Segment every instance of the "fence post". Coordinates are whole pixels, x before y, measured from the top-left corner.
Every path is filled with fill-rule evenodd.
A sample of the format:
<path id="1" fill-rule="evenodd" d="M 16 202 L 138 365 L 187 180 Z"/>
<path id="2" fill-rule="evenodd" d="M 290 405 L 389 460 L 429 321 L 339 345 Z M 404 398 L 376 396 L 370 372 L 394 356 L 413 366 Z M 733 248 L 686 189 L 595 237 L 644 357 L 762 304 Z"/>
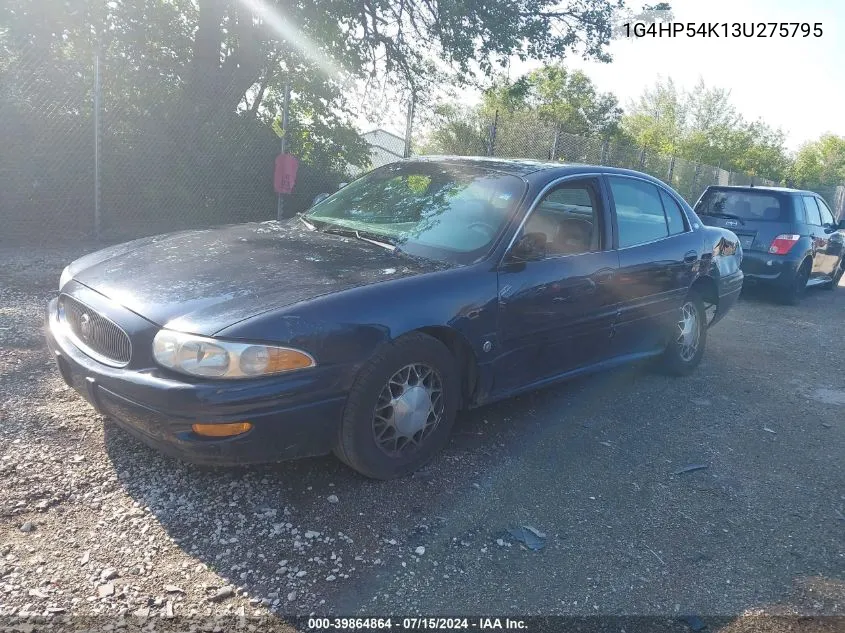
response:
<path id="1" fill-rule="evenodd" d="M 100 199 L 101 195 L 100 186 L 100 114 L 101 92 L 100 69 L 100 49 L 98 45 L 94 61 L 94 83 L 93 106 L 94 140 L 94 235 L 96 240 L 99 241 L 102 233 Z"/>
<path id="2" fill-rule="evenodd" d="M 601 148 L 600 165 L 606 165 L 608 158 L 609 140 L 605 139 L 602 144 Z"/>
<path id="3" fill-rule="evenodd" d="M 550 160 L 554 161 L 557 160 L 559 143 L 559 140 L 561 132 L 560 124 L 558 122 L 555 126 L 554 137 L 553 144 L 551 152 Z"/>
<path id="4" fill-rule="evenodd" d="M 695 166 L 694 173 L 691 185 L 690 195 L 694 195 L 696 190 L 697 180 L 699 175 L 701 164 L 696 162 Z"/>
<path id="5" fill-rule="evenodd" d="M 290 82 L 287 77 L 284 84 L 283 108 L 282 117 L 282 132 L 280 143 L 280 153 L 283 154 L 286 152 L 286 134 L 288 130 L 289 116 Z M 282 221 L 284 217 L 284 194 L 279 192 L 277 206 L 277 220 Z"/>
<path id="6" fill-rule="evenodd" d="M 411 155 L 411 150 L 412 132 L 415 103 L 415 94 L 412 89 L 409 100 L 407 114 L 404 153 L 404 158 L 409 158 Z"/>
<path id="7" fill-rule="evenodd" d="M 721 164 L 721 159 L 718 163 L 716 168 L 714 172 L 713 180 L 715 181 L 712 183 L 717 185 L 720 184 L 720 180 Z"/>
<path id="8" fill-rule="evenodd" d="M 667 174 L 667 181 L 671 186 L 672 180 L 675 161 L 675 157 L 673 154 L 670 159 L 670 161 Z"/>
<path id="9" fill-rule="evenodd" d="M 489 156 L 494 156 L 496 136 L 497 132 L 498 118 L 498 108 L 495 112 L 494 121 L 490 126 L 488 131 L 487 154 Z"/>
<path id="10" fill-rule="evenodd" d="M 639 159 L 639 169 L 642 170 L 644 166 L 645 163 L 646 149 L 643 147 L 640 152 Z"/>

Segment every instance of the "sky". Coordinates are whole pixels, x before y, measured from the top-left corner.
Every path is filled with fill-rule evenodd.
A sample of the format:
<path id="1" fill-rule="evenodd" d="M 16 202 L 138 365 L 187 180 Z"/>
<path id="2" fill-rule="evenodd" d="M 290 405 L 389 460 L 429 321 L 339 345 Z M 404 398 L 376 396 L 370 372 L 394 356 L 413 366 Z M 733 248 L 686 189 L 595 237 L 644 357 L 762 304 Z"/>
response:
<path id="1" fill-rule="evenodd" d="M 574 55 L 563 60 L 568 67 L 581 69 L 603 90 L 615 93 L 624 107 L 660 78 L 671 77 L 679 87 L 690 89 L 702 78 L 709 87 L 728 88 L 731 92 L 731 102 L 747 120 L 761 119 L 785 132 L 787 148 L 794 151 L 803 143 L 828 132 L 845 136 L 845 0 L 670 0 L 675 22 L 795 22 L 822 23 L 822 37 L 770 38 L 647 38 L 613 40 L 608 49 L 614 60 L 609 64 L 586 61 Z M 538 66 L 537 62 L 522 63 L 517 60 L 511 63 L 510 76 L 514 78 Z M 404 134 L 403 124 L 397 120 L 394 125 L 385 125 L 386 129 Z M 633 9 L 641 8 L 642 2 L 627 0 L 626 5 Z"/>
<path id="2" fill-rule="evenodd" d="M 624 106 L 660 77 L 670 77 L 680 86 L 691 89 L 701 77 L 708 86 L 726 88 L 731 91 L 731 100 L 747 120 L 761 118 L 771 125 L 782 128 L 787 135 L 787 147 L 792 150 L 826 132 L 845 136 L 845 0 L 672 0 L 671 4 L 675 22 L 821 22 L 823 33 L 821 38 L 645 38 L 633 40 L 613 40 L 609 49 L 615 60 L 609 64 L 570 59 L 566 65 L 582 69 L 604 91 L 613 91 Z M 522 68 L 513 65 L 511 73 L 521 74 Z"/>

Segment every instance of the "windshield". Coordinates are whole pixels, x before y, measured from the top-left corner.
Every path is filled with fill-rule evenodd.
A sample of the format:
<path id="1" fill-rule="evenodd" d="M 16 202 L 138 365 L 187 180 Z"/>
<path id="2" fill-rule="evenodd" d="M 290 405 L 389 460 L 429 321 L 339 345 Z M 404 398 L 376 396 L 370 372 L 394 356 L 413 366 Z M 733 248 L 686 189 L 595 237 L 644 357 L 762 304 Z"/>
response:
<path id="1" fill-rule="evenodd" d="M 697 206 L 695 211 L 700 215 L 721 216 L 743 220 L 758 221 L 789 221 L 787 205 L 782 204 L 782 196 L 767 191 L 727 190 L 714 189 L 707 192 Z"/>
<path id="2" fill-rule="evenodd" d="M 314 206 L 307 216 L 321 230 L 341 228 L 360 232 L 361 236 L 389 241 L 411 254 L 468 264 L 486 254 L 510 221 L 525 190 L 525 183 L 516 177 L 465 165 L 419 162 L 401 162 L 376 169 Z"/>

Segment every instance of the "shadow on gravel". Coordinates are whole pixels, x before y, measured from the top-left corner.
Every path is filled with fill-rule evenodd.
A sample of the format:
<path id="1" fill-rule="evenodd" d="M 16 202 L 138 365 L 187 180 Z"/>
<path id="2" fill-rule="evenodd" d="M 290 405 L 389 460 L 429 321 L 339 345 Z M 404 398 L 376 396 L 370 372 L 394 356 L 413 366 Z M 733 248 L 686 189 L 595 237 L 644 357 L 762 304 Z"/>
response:
<path id="1" fill-rule="evenodd" d="M 378 482 L 363 479 L 330 457 L 234 470 L 202 470 L 165 458 L 109 425 L 104 444 L 126 493 L 151 512 L 184 552 L 210 567 L 228 583 L 284 613 L 374 614 L 419 612 L 456 615 L 469 612 L 611 614 L 688 612 L 734 614 L 779 596 L 801 570 L 834 577 L 841 545 L 833 503 L 842 495 L 833 410 L 821 410 L 782 386 L 794 372 L 795 362 L 767 365 L 771 378 L 742 372 L 742 362 L 760 366 L 754 351 L 735 352 L 748 332 L 758 332 L 755 314 L 740 314 L 709 340 L 710 352 L 694 375 L 676 380 L 631 367 L 574 381 L 461 415 L 449 447 L 421 472 L 401 480 Z M 529 552 L 507 538 L 508 527 L 530 525 L 549 535 L 541 552 Z M 799 352 L 816 336 L 805 328 Z M 725 337 L 728 326 L 736 329 L 735 337 Z"/>
<path id="2" fill-rule="evenodd" d="M 467 497 L 483 498 L 523 454 L 536 452 L 550 426 L 570 425 L 577 433 L 592 429 L 592 420 L 566 416 L 548 417 L 549 408 L 559 408 L 586 388 L 628 388 L 637 377 L 628 369 L 578 380 L 462 414 L 455 425 L 451 444 L 424 469 L 400 480 L 381 482 L 361 477 L 330 456 L 246 468 L 220 469 L 196 467 L 168 458 L 148 448 L 109 422 L 105 423 L 105 448 L 127 493 L 158 519 L 167 532 L 185 552 L 204 564 L 236 587 L 288 614 L 318 608 L 348 613 L 357 608 L 398 566 L 420 560 L 414 553 L 419 546 L 444 548 L 463 547 L 468 541 L 493 542 L 507 524 L 485 524 L 486 519 L 464 514 Z M 515 520 L 525 509 L 512 502 L 508 520 Z M 331 599 L 321 604 L 322 595 Z"/>
<path id="3" fill-rule="evenodd" d="M 365 479 L 330 456 L 245 468 L 216 469 L 190 466 L 150 450 L 107 420 L 105 430 L 105 448 L 127 493 L 156 516 L 169 535 L 188 553 L 235 586 L 288 612 L 306 612 L 320 605 L 317 596 L 348 588 L 348 579 L 374 574 L 401 559 L 410 560 L 413 549 L 435 538 L 464 492 L 473 488 L 495 461 L 495 455 L 512 440 L 520 421 L 532 420 L 534 401 L 540 394 L 465 413 L 458 419 L 450 446 L 422 471 L 399 480 L 382 482 Z M 577 388 L 577 382 L 557 389 L 557 397 Z"/>

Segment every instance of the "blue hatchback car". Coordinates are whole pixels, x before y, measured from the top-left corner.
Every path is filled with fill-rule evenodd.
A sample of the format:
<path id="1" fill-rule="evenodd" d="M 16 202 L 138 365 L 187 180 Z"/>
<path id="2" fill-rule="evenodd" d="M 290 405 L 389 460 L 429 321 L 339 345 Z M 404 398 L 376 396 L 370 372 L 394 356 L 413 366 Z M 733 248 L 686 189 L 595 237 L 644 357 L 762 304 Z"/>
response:
<path id="1" fill-rule="evenodd" d="M 803 296 L 807 287 L 818 286 L 829 289 L 837 287 L 845 269 L 845 241 L 839 230 L 845 228 L 845 221 L 837 222 L 824 199 L 815 192 L 775 187 L 712 186 L 707 188 L 695 206 L 695 210 L 706 224 L 730 229 L 739 237 L 744 251 L 743 268 L 747 283 L 765 285 L 775 290 L 779 299 L 786 304 L 797 304 Z"/>
<path id="2" fill-rule="evenodd" d="M 393 478 L 418 468 L 446 443 L 458 410 L 474 407 L 582 374 L 653 356 L 668 373 L 684 374 L 694 369 L 703 356 L 708 329 L 732 307 L 742 289 L 742 249 L 733 231 L 705 226 L 680 196 L 655 178 L 628 170 L 505 160 L 442 157 L 399 162 L 374 170 L 316 204 L 308 213 L 291 219 L 155 236 L 103 249 L 71 263 L 61 275 L 59 294 L 47 307 L 47 339 L 63 378 L 104 414 L 148 444 L 189 461 L 211 464 L 263 462 L 333 452 L 357 471 L 374 478 Z"/>

